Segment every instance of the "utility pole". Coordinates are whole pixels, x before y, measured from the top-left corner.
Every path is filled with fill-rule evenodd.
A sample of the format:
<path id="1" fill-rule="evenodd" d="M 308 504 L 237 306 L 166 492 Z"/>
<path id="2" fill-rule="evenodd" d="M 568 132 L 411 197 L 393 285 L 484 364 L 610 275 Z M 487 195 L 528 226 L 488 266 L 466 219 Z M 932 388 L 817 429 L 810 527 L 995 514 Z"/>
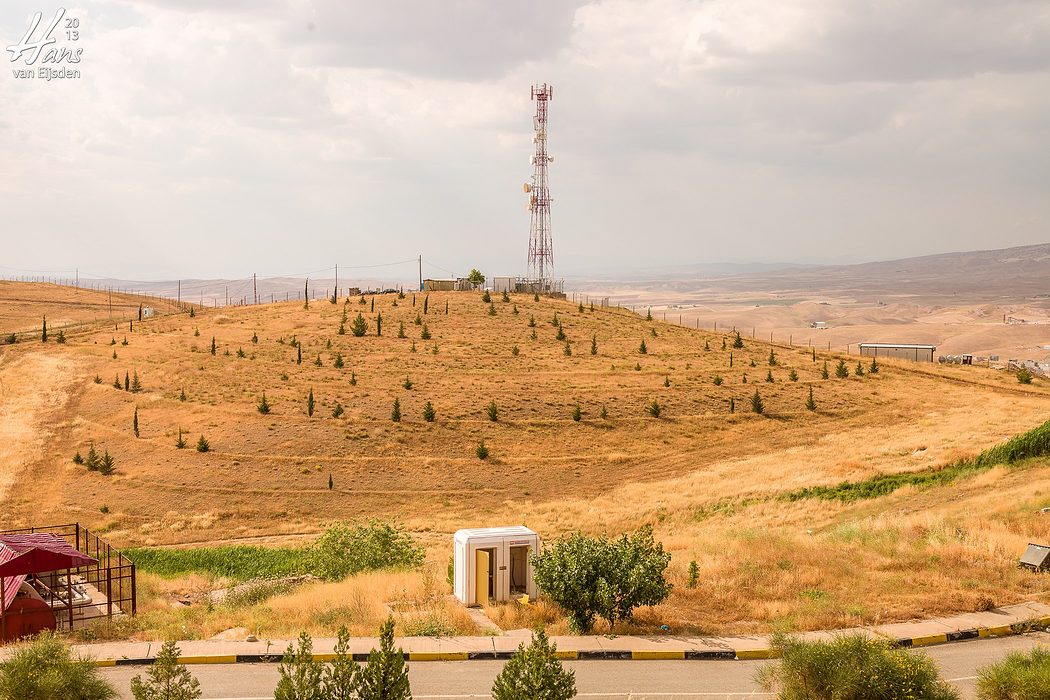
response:
<path id="1" fill-rule="evenodd" d="M 259 301 L 258 299 L 257 282 L 256 273 L 253 273 L 253 282 L 254 304 L 258 305 Z"/>
<path id="2" fill-rule="evenodd" d="M 338 266 L 336 263 L 335 268 L 335 277 L 334 292 L 333 297 L 337 300 L 339 295 L 338 274 Z"/>
<path id="3" fill-rule="evenodd" d="M 225 305 L 228 306 L 229 304 L 228 284 L 225 287 L 225 300 L 226 298 Z"/>
<path id="4" fill-rule="evenodd" d="M 423 281 L 421 267 L 421 253 L 418 258 L 419 268 L 419 291 L 423 291 Z"/>
<path id="5" fill-rule="evenodd" d="M 181 308 L 181 280 L 177 280 L 177 303 Z"/>

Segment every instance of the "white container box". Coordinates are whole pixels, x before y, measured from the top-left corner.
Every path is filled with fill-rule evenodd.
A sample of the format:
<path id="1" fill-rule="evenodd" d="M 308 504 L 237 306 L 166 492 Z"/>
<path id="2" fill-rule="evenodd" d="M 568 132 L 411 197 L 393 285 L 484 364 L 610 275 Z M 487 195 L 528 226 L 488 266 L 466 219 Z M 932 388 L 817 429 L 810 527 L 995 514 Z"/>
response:
<path id="1" fill-rule="evenodd" d="M 509 600 L 513 596 L 527 595 L 534 600 L 536 592 L 530 555 L 540 553 L 540 539 L 536 532 L 522 526 L 469 529 L 458 530 L 454 536 L 454 596 L 467 606 L 478 606 L 490 601 L 501 602 Z"/>

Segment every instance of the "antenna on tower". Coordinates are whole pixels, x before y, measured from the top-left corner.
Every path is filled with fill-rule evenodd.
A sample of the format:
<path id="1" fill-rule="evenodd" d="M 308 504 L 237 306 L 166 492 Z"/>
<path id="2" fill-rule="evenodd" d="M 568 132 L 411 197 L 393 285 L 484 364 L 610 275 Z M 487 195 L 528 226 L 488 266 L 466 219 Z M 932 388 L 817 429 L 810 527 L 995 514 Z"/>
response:
<path id="1" fill-rule="evenodd" d="M 554 283 L 553 251 L 552 244 L 548 174 L 548 165 L 555 160 L 547 151 L 548 102 L 553 98 L 553 88 L 545 84 L 532 86 L 531 99 L 536 102 L 536 113 L 534 117 L 534 153 L 530 158 L 530 163 L 535 168 L 530 182 L 524 185 L 525 193 L 529 196 L 527 208 L 531 215 L 531 222 L 528 255 L 528 281 L 544 294 L 553 291 Z"/>

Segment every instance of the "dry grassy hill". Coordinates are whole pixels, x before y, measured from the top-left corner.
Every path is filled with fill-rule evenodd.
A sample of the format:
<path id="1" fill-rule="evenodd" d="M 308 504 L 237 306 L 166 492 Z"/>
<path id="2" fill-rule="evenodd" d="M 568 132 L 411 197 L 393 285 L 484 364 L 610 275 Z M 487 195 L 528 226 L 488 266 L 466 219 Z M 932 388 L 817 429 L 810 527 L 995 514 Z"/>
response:
<path id="1" fill-rule="evenodd" d="M 666 604 L 638 618 L 641 628 L 667 623 L 675 630 L 744 632 L 780 627 L 807 629 L 966 610 L 1044 595 L 1041 584 L 1012 566 L 1025 540 L 1050 538 L 1050 523 L 1037 509 L 1049 503 L 1050 469 L 1042 462 L 992 470 L 951 484 L 855 502 L 781 498 L 800 488 L 933 467 L 970 455 L 1047 420 L 1050 392 L 1042 382 L 1021 388 L 1013 377 L 983 369 L 886 364 L 877 375 L 855 376 L 835 378 L 837 357 L 745 339 L 745 348 L 733 350 L 731 337 L 646 320 L 621 309 L 580 309 L 568 302 L 517 295 L 485 305 L 477 293 L 438 293 L 398 299 L 393 295 L 327 302 L 240 307 L 164 317 L 125 328 L 71 334 L 66 345 L 24 343 L 0 348 L 1 497 L 4 527 L 78 519 L 122 545 L 273 540 L 314 533 L 333 518 L 400 518 L 424 541 L 442 574 L 456 528 L 524 522 L 548 538 L 573 529 L 618 531 L 651 521 L 672 551 L 676 591 Z M 115 456 L 117 472 L 108 478 L 71 463 L 91 443 Z M 520 611 L 502 607 L 489 613 L 506 625 L 524 624 Z M 701 586 L 687 590 L 684 570 L 694 558 L 701 569 Z M 127 373 L 140 378 L 140 394 L 114 388 Z M 330 630 L 334 620 L 293 617 L 298 625 Z M 369 324 L 364 338 L 351 335 L 351 323 L 359 311 Z M 757 389 L 766 408 L 763 416 L 751 413 L 749 399 Z M 233 621 L 223 618 L 201 626 L 201 635 Z M 428 400 L 437 412 L 432 424 L 421 416 Z M 211 443 L 209 453 L 193 450 L 201 434 Z M 264 392 L 272 410 L 265 416 L 256 409 Z M 486 461 L 474 454 L 482 440 L 491 452 Z M 399 401 L 403 420 L 391 421 L 394 399 Z M 662 408 L 659 419 L 645 410 L 655 400 Z M 556 314 L 569 342 L 557 340 Z M 811 387 L 818 410 L 804 408 Z M 490 401 L 498 407 L 497 422 L 486 415 Z M 189 444 L 175 448 L 180 428 Z M 337 333 L 345 309 L 346 334 Z M 137 408 L 140 434 L 131 429 Z M 826 360 L 832 376 L 820 377 Z"/>

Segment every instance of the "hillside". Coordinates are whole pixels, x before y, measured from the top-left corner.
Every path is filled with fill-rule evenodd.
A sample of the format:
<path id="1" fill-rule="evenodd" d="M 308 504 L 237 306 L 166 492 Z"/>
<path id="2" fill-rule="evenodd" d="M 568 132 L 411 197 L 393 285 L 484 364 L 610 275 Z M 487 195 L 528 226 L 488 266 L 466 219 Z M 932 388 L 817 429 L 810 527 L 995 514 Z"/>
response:
<path id="1" fill-rule="evenodd" d="M 1023 470 L 994 470 L 964 483 L 854 503 L 782 499 L 796 489 L 934 467 L 968 456 L 1046 420 L 1049 390 L 1041 381 L 1022 389 L 1011 376 L 982 369 L 885 364 L 877 375 L 856 376 L 834 377 L 838 356 L 744 339 L 744 349 L 732 349 L 732 337 L 647 320 L 617 308 L 580 309 L 568 302 L 517 295 L 485 305 L 477 293 L 447 293 L 373 298 L 264 305 L 182 313 L 112 330 L 75 332 L 64 345 L 20 343 L 0 349 L 5 458 L 0 488 L 5 527 L 79 520 L 122 546 L 290 538 L 317 532 L 330 519 L 379 517 L 404 521 L 429 547 L 432 561 L 443 573 L 455 528 L 525 522 L 548 538 L 574 529 L 619 531 L 652 521 L 672 552 L 677 593 L 638 624 L 707 631 L 753 631 L 785 620 L 800 629 L 962 610 L 1037 594 L 1011 564 L 1027 537 L 1050 536 L 1047 525 L 1036 516 L 1050 472 L 1042 462 Z M 114 456 L 117 472 L 108 478 L 71 462 L 91 445 Z M 705 586 L 691 591 L 681 585 L 688 561 L 697 559 Z M 901 588 L 902 570 L 931 583 L 920 589 Z M 369 325 L 365 337 L 353 337 L 350 326 L 359 312 Z M 120 390 L 126 373 L 140 377 L 141 393 Z M 762 416 L 749 411 L 756 388 L 766 409 Z M 428 400 L 437 412 L 432 424 L 421 415 Z M 202 434 L 211 445 L 205 454 L 193 449 Z M 491 452 L 485 461 L 474 454 L 482 440 Z M 654 400 L 662 407 L 659 419 L 646 412 Z M 557 340 L 556 314 L 569 342 Z M 951 555 L 951 571 L 932 559 Z M 804 407 L 811 387 L 818 410 Z M 491 401 L 497 406 L 497 422 L 486 414 Z M 403 419 L 390 419 L 395 398 Z M 264 393 L 271 412 L 257 410 Z M 181 428 L 188 446 L 175 448 Z M 139 437 L 131 428 L 138 409 Z M 345 335 L 337 333 L 345 309 Z"/>

